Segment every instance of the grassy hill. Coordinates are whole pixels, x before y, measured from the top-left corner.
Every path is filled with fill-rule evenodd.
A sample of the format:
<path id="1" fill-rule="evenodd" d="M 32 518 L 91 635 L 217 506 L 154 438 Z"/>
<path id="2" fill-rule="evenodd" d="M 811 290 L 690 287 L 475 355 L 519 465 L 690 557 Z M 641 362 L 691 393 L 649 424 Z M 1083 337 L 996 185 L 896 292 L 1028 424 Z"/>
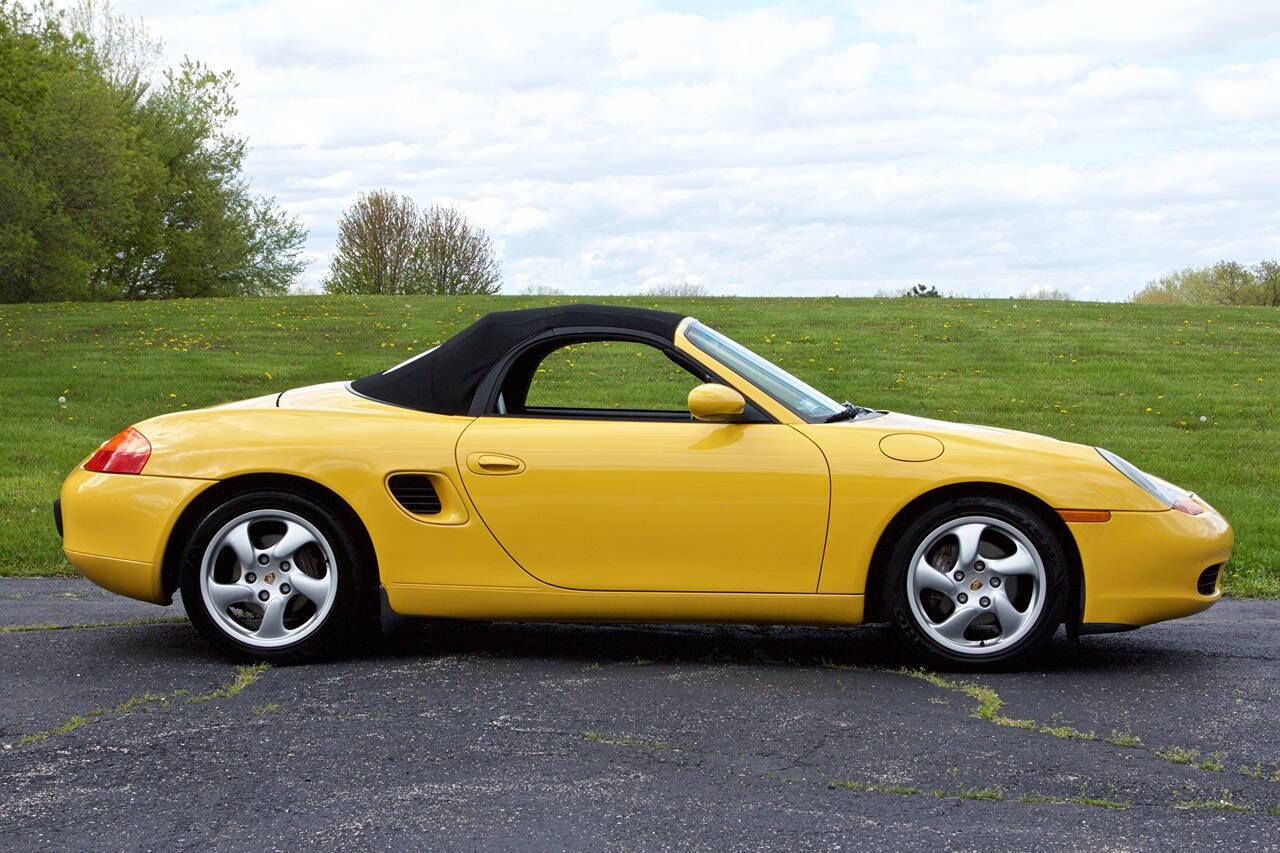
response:
<path id="1" fill-rule="evenodd" d="M 1280 595 L 1280 310 L 950 299 L 731 299 L 661 300 L 635 298 L 609 301 L 686 311 L 723 330 L 839 399 L 920 415 L 1021 429 L 1108 447 L 1154 473 L 1201 493 L 1225 513 L 1237 528 L 1237 550 L 1226 575 L 1226 589 L 1237 595 Z M 61 555 L 49 508 L 64 475 L 101 441 L 132 422 L 166 411 L 196 407 L 379 370 L 443 339 L 487 311 L 557 303 L 566 298 L 316 297 L 95 304 L 0 305 L 0 574 L 58 574 L 71 571 Z M 617 359 L 639 395 L 645 372 Z M 555 367 L 562 377 L 576 369 L 571 356 Z"/>

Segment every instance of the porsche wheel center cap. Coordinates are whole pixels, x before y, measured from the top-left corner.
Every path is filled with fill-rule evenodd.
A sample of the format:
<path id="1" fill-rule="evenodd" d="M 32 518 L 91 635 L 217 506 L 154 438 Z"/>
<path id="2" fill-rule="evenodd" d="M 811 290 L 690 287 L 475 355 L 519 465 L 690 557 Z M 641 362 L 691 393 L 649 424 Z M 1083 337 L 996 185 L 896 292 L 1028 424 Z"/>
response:
<path id="1" fill-rule="evenodd" d="M 975 592 L 981 589 L 984 585 L 982 580 L 978 578 L 974 578 L 970 585 L 970 589 Z M 270 583 L 271 574 L 268 574 L 268 578 L 267 582 Z"/>
<path id="2" fill-rule="evenodd" d="M 273 571 L 269 571 L 264 575 L 263 580 L 267 585 L 272 585 L 276 577 L 275 573 Z"/>

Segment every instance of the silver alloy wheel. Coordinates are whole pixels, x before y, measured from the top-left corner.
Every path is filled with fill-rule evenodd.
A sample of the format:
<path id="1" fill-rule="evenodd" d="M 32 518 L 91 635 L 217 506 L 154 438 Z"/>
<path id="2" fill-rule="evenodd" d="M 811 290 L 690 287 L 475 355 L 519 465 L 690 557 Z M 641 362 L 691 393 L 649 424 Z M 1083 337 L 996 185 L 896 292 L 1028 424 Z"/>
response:
<path id="1" fill-rule="evenodd" d="M 310 635 L 323 623 L 337 596 L 337 565 L 331 545 L 314 525 L 296 514 L 276 508 L 247 512 L 229 521 L 214 535 L 205 551 L 200 569 L 201 593 L 208 612 L 221 630 L 239 641 L 260 648 L 275 648 L 295 643 Z"/>
<path id="2" fill-rule="evenodd" d="M 932 640 L 950 651 L 973 656 L 988 655 L 1008 648 L 1032 630 L 1044 607 L 1047 578 L 1041 555 L 1022 531 L 1002 520 L 985 516 L 968 516 L 944 522 L 928 534 L 912 556 L 906 577 L 908 600 L 917 623 Z"/>

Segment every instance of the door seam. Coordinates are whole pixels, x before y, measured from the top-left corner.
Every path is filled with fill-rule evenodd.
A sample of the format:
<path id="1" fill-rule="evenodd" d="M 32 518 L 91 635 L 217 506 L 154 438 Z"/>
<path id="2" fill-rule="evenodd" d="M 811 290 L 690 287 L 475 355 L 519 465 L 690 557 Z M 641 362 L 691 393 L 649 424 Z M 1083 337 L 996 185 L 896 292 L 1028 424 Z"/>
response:
<path id="1" fill-rule="evenodd" d="M 827 472 L 827 516 L 824 531 L 822 548 L 817 578 L 814 590 L 815 595 L 820 593 L 822 575 L 827 557 L 827 549 L 830 537 L 832 514 L 833 488 L 832 475 L 829 461 L 821 446 L 808 435 L 792 424 L 787 424 L 792 430 L 803 437 L 815 447 L 823 461 Z"/>

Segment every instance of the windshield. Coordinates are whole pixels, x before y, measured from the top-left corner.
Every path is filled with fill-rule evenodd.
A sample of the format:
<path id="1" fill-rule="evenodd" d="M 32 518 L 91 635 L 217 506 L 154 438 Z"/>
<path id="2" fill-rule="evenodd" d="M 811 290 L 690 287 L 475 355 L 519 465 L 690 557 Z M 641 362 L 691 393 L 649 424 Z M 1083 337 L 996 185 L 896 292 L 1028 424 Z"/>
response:
<path id="1" fill-rule="evenodd" d="M 692 344 L 765 392 L 799 416 L 811 421 L 822 421 L 844 410 L 843 406 L 789 373 L 738 343 L 693 319 L 685 329 L 685 335 Z"/>

